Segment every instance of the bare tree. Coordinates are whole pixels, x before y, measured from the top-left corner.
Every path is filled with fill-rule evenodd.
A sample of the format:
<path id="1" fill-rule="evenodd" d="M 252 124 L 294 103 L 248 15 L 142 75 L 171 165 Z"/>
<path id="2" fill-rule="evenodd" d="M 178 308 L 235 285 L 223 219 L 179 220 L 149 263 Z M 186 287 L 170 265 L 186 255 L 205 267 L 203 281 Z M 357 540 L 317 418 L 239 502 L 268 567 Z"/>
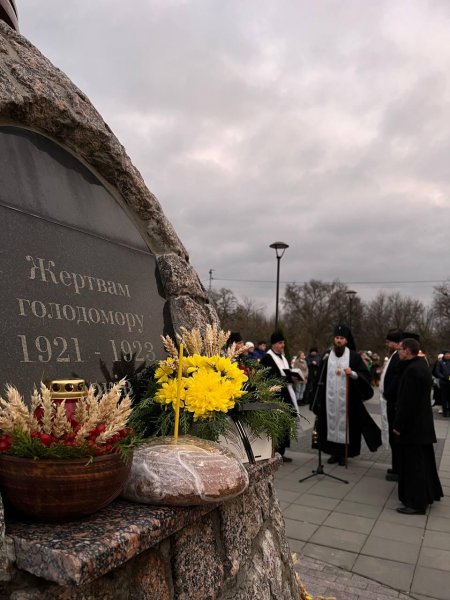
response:
<path id="1" fill-rule="evenodd" d="M 450 345 L 450 282 L 447 281 L 441 285 L 435 287 L 433 292 L 432 315 L 433 313 L 435 339 L 437 340 L 437 351 L 441 350 Z"/>
<path id="2" fill-rule="evenodd" d="M 288 284 L 282 302 L 284 310 L 283 317 L 285 328 L 289 333 L 291 345 L 307 350 L 310 346 L 317 346 L 322 350 L 329 346 L 334 325 L 348 322 L 348 299 L 346 295 L 347 288 L 345 284 L 338 281 L 327 283 L 316 280 L 312 280 L 303 284 Z M 359 314 L 359 302 L 355 301 L 353 308 L 355 316 Z"/>
<path id="3" fill-rule="evenodd" d="M 210 297 L 216 309 L 221 323 L 221 327 L 225 330 L 240 332 L 244 340 L 252 340 L 255 344 L 262 339 L 268 340 L 271 332 L 271 320 L 266 317 L 262 306 L 258 306 L 252 299 L 246 298 L 241 304 L 230 289 L 222 288 L 217 291 L 214 290 L 210 292 Z"/>
<path id="4" fill-rule="evenodd" d="M 229 329 L 228 325 L 231 321 L 237 308 L 238 302 L 232 291 L 226 288 L 221 288 L 218 290 L 210 290 L 209 295 L 211 300 L 214 305 L 223 329 Z"/>
<path id="5" fill-rule="evenodd" d="M 363 320 L 364 322 L 362 343 L 366 349 L 370 349 L 379 353 L 384 352 L 386 331 L 391 328 L 398 328 L 404 331 L 412 331 L 422 335 L 420 330 L 422 325 L 425 333 L 425 307 L 420 301 L 402 296 L 398 293 L 389 294 L 379 293 L 375 299 L 365 305 Z M 429 332 L 427 328 L 427 337 Z"/>

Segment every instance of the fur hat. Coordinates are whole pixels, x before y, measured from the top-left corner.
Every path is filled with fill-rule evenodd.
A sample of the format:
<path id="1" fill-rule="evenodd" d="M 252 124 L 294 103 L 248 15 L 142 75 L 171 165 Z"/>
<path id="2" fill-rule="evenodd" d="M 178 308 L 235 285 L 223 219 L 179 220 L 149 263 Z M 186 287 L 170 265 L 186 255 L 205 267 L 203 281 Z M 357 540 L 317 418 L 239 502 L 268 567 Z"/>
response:
<path id="1" fill-rule="evenodd" d="M 404 336 L 403 332 L 399 329 L 390 329 L 386 335 L 386 340 L 398 343 L 402 340 Z"/>
<path id="2" fill-rule="evenodd" d="M 270 340 L 271 345 L 285 340 L 284 335 L 279 331 L 272 333 Z"/>
<path id="3" fill-rule="evenodd" d="M 351 350 L 356 350 L 354 339 L 350 328 L 345 325 L 338 325 L 334 328 L 333 337 L 344 337 L 347 341 L 347 347 Z"/>

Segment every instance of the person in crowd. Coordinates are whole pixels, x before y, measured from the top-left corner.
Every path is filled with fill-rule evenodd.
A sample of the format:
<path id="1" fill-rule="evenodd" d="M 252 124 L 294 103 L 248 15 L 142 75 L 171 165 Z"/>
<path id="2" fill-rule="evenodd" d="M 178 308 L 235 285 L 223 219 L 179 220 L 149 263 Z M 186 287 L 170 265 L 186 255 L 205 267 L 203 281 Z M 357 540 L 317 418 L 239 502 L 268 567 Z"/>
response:
<path id="1" fill-rule="evenodd" d="M 311 347 L 308 354 L 305 359 L 308 367 L 308 375 L 307 384 L 304 393 L 303 399 L 305 403 L 310 405 L 311 408 L 319 376 L 321 365 L 322 358 L 319 353 L 317 347 Z"/>
<path id="2" fill-rule="evenodd" d="M 378 353 L 373 352 L 372 357 L 372 364 L 370 369 L 371 379 L 372 384 L 375 388 L 379 386 L 380 378 L 382 370 L 381 358 Z"/>
<path id="3" fill-rule="evenodd" d="M 299 369 L 301 378 L 294 386 L 298 404 L 301 405 L 305 404 L 303 400 L 304 393 L 307 384 L 308 374 L 308 367 L 305 354 L 303 351 L 299 351 L 292 361 L 290 366 L 294 369 Z"/>
<path id="4" fill-rule="evenodd" d="M 436 372 L 439 383 L 440 393 L 442 405 L 443 417 L 450 417 L 450 350 L 444 350 L 442 360 L 438 364 L 436 368 Z"/>
<path id="5" fill-rule="evenodd" d="M 244 344 L 244 342 L 240 332 L 231 332 L 227 342 L 227 347 L 230 347 L 234 342 L 236 345 L 236 349 L 238 349 L 243 348 Z"/>
<path id="6" fill-rule="evenodd" d="M 293 406 L 298 411 L 298 407 L 295 392 L 293 386 L 297 379 L 288 378 L 284 369 L 289 369 L 289 363 L 284 354 L 285 340 L 282 332 L 274 332 L 270 338 L 271 348 L 260 360 L 261 365 L 270 369 L 269 373 L 271 377 L 281 378 L 284 379 L 285 383 L 279 393 L 279 397 L 285 402 Z M 285 456 L 285 450 L 290 447 L 290 438 L 287 436 L 279 445 L 276 450 L 283 458 L 283 462 L 292 462 L 291 458 Z"/>
<path id="7" fill-rule="evenodd" d="M 390 329 L 386 335 L 386 345 L 388 349 L 389 358 L 381 375 L 380 384 L 379 383 L 383 434 L 387 433 L 387 440 L 391 449 L 391 468 L 388 469 L 385 478 L 389 481 L 398 481 L 398 441 L 393 432 L 396 408 L 398 381 L 398 368 L 400 360 L 398 349 L 404 333 L 399 329 Z"/>
<path id="8" fill-rule="evenodd" d="M 266 352 L 266 342 L 263 340 L 261 340 L 257 342 L 257 346 L 254 351 L 256 361 L 257 360 L 261 360 L 261 359 L 264 355 Z"/>
<path id="9" fill-rule="evenodd" d="M 256 360 L 255 349 L 253 342 L 249 341 L 248 340 L 245 344 L 245 352 L 248 358 L 254 360 Z"/>
<path id="10" fill-rule="evenodd" d="M 440 386 L 440 382 L 438 372 L 438 368 L 443 357 L 443 353 L 438 353 L 437 358 L 432 367 L 433 387 L 432 398 L 433 396 L 433 406 L 437 406 L 442 407 L 442 403 Z M 442 408 L 439 408 L 438 412 L 442 415 L 443 411 Z"/>
<path id="11" fill-rule="evenodd" d="M 420 347 L 420 335 L 414 332 L 404 331 L 404 335 L 403 333 L 404 338 L 406 338 L 415 339 L 419 344 L 419 349 Z M 424 359 L 424 360 L 428 365 L 429 367 L 429 362 L 427 357 L 425 353 L 420 349 L 419 350 L 418 357 Z"/>
<path id="12" fill-rule="evenodd" d="M 359 355 L 360 355 L 366 367 L 370 374 L 370 371 L 371 359 L 368 353 L 364 351 L 359 351 Z"/>
<path id="13" fill-rule="evenodd" d="M 418 341 L 412 338 L 403 338 L 398 347 L 400 361 L 396 411 L 393 432 L 398 437 L 399 451 L 398 455 L 399 463 L 398 496 L 403 505 L 397 508 L 398 513 L 413 515 L 426 513 L 427 506 L 444 497 L 437 470 L 433 444 L 437 442 L 434 426 L 433 415 L 430 400 L 432 381 L 431 373 L 427 363 L 419 355 L 420 347 Z"/>
<path id="14" fill-rule="evenodd" d="M 323 363 L 314 402 L 313 410 L 318 417 L 318 427 L 319 443 L 323 452 L 331 455 L 328 460 L 329 464 L 338 463 L 346 466 L 347 458 L 360 455 L 362 434 L 370 451 L 376 451 L 381 444 L 381 431 L 364 406 L 364 401 L 370 399 L 373 395 L 373 389 L 370 383 L 370 375 L 361 357 L 355 350 L 355 346 L 352 334 L 349 328 L 344 325 L 338 325 L 334 331 L 333 347 Z"/>
<path id="15" fill-rule="evenodd" d="M 367 356 L 366 357 L 364 360 L 369 371 L 370 374 L 371 372 L 373 362 L 372 355 L 372 351 L 368 350 L 363 353 Z"/>

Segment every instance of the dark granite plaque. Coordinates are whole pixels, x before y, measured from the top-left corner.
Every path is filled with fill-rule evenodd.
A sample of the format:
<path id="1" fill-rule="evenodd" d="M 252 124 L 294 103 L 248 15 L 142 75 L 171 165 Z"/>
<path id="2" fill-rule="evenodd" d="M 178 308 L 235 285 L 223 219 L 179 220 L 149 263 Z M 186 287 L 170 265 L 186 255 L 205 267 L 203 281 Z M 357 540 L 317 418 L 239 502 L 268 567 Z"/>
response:
<path id="1" fill-rule="evenodd" d="M 112 374 L 114 362 L 124 359 L 138 367 L 164 355 L 159 335 L 164 331 L 163 316 L 164 300 L 158 290 L 158 277 L 155 258 L 150 252 L 132 218 L 86 166 L 57 144 L 34 132 L 14 127 L 0 127 L 0 216 L 2 227 L 0 246 L 0 276 L 2 295 L 0 326 L 2 344 L 0 384 L 12 383 L 27 395 L 35 383 L 48 378 L 66 378 L 78 376 L 92 382 L 105 383 L 107 371 Z"/>

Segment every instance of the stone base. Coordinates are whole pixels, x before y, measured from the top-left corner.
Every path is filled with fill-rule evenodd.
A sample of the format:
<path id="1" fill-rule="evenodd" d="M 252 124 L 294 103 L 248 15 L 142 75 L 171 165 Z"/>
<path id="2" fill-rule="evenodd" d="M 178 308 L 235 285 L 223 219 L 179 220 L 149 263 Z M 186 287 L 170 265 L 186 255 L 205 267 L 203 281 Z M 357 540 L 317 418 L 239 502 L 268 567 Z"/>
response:
<path id="1" fill-rule="evenodd" d="M 298 600 L 300 592 L 284 530 L 284 524 L 273 482 L 273 473 L 279 463 L 276 458 L 249 467 L 250 487 L 243 495 L 219 505 L 190 508 L 156 507 L 117 501 L 107 508 L 84 520 L 60 525 L 48 525 L 13 522 L 7 523 L 5 543 L 11 542 L 16 559 L 3 569 L 3 581 L 0 585 L 0 598 L 19 600 L 207 600 L 281 600 Z"/>

